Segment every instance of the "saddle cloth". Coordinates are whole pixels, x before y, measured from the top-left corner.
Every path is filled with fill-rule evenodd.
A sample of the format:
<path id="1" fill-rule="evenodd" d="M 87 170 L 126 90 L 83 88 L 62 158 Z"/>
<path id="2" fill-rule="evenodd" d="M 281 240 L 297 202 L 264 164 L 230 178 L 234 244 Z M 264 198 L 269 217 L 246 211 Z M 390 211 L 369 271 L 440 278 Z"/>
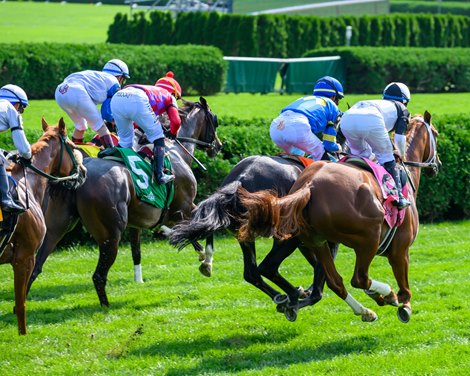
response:
<path id="1" fill-rule="evenodd" d="M 279 153 L 278 156 L 285 159 L 289 159 L 301 164 L 305 168 L 307 167 L 314 162 L 314 160 L 310 158 L 299 156 L 293 154 L 285 153 Z"/>
<path id="2" fill-rule="evenodd" d="M 125 164 L 131 174 L 136 191 L 137 197 L 142 201 L 158 208 L 168 208 L 174 197 L 174 186 L 173 182 L 168 184 L 160 185 L 156 183 L 152 183 L 153 170 L 151 164 L 142 158 L 140 154 L 131 149 L 116 147 L 104 150 L 97 156 L 100 158 L 115 160 Z M 171 172 L 171 163 L 169 157 L 165 155 L 164 168 Z"/>
<path id="3" fill-rule="evenodd" d="M 393 202 L 398 200 L 396 185 L 391 175 L 380 165 L 373 162 L 366 158 L 348 155 L 339 160 L 339 163 L 349 163 L 367 170 L 373 173 L 382 191 L 382 204 L 385 212 L 384 216 L 387 223 L 390 228 L 397 227 L 401 225 L 404 219 L 405 210 L 398 210 L 396 206 L 393 205 Z M 408 198 L 409 192 L 406 184 L 403 184 L 402 192 L 404 197 Z"/>

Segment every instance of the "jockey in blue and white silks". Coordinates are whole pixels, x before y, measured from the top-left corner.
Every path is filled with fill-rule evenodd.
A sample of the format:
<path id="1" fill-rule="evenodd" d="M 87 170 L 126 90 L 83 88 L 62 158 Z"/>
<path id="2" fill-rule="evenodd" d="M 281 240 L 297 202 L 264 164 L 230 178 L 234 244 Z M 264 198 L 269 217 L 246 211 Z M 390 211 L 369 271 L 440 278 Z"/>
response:
<path id="1" fill-rule="evenodd" d="M 398 192 L 399 201 L 395 205 L 400 209 L 410 206 L 410 202 L 403 197 L 401 190 L 401 181 L 399 177 L 393 152 L 393 147 L 388 133 L 394 131 L 394 142 L 403 160 L 405 156 L 406 133 L 409 122 L 410 115 L 406 107 L 410 100 L 410 92 L 407 86 L 402 83 L 390 83 L 384 90 L 382 100 L 365 100 L 357 103 L 344 113 L 341 119 L 341 130 L 346 138 L 352 154 L 371 159 L 375 156 L 378 162 L 388 171 L 395 181 Z"/>
<path id="2" fill-rule="evenodd" d="M 114 59 L 107 62 L 101 71 L 87 70 L 70 74 L 64 80 L 57 88 L 55 92 L 55 99 L 59 106 L 67 113 L 74 123 L 74 130 L 72 138 L 73 142 L 83 142 L 83 137 L 88 125 L 98 134 L 106 147 L 114 146 L 108 129 L 105 125 L 103 120 L 110 121 L 114 121 L 110 109 L 110 101 L 114 94 L 120 89 L 126 78 L 130 77 L 127 65 L 122 61 L 118 59 Z M 96 106 L 101 103 L 101 113 Z"/>
<path id="3" fill-rule="evenodd" d="M 331 152 L 341 151 L 341 147 L 336 142 L 336 126 L 341 113 L 337 105 L 340 99 L 344 97 L 342 85 L 336 79 L 326 76 L 317 81 L 313 93 L 314 95 L 300 98 L 282 109 L 280 115 L 272 121 L 270 128 L 270 136 L 275 144 L 288 153 L 303 156 L 305 152 L 310 155 L 314 160 L 321 160 L 325 153 L 325 150 Z M 314 134 L 323 133 L 323 142 Z"/>
<path id="4" fill-rule="evenodd" d="M 31 147 L 26 137 L 23 127 L 23 120 L 21 115 L 29 103 L 25 91 L 17 85 L 8 84 L 0 88 L 0 132 L 10 130 L 14 144 L 24 164 L 30 163 L 32 156 Z M 24 212 L 25 208 L 17 204 L 10 195 L 8 177 L 6 171 L 5 164 L 9 164 L 1 154 L 0 159 L 0 182 L 1 206 L 3 210 L 11 212 L 20 213 Z"/>

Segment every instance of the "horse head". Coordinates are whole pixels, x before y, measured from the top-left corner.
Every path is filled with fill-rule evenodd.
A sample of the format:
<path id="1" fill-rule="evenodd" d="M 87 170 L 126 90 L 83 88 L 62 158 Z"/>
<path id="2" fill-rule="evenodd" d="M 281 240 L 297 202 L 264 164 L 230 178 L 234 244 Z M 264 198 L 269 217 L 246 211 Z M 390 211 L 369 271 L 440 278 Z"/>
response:
<path id="1" fill-rule="evenodd" d="M 86 169 L 82 162 L 84 161 L 81 153 L 67 137 L 66 127 L 63 118 L 60 119 L 57 125 L 49 125 L 43 117 L 42 122 L 43 133 L 39 140 L 32 145 L 32 155 L 33 153 L 32 164 L 28 167 L 38 174 L 47 178 L 53 184 L 57 184 L 69 189 L 74 189 L 79 187 L 84 181 L 86 177 Z"/>
<path id="2" fill-rule="evenodd" d="M 223 146 L 217 135 L 218 120 L 216 116 L 211 110 L 204 97 L 200 97 L 199 102 L 184 101 L 184 106 L 181 110 L 184 123 L 178 134 L 178 139 L 184 142 L 192 142 L 198 147 L 206 150 L 207 155 L 210 157 L 216 156 Z"/>
<path id="3" fill-rule="evenodd" d="M 442 165 L 437 152 L 437 145 L 438 131 L 432 124 L 432 115 L 427 111 L 425 111 L 424 116 L 416 115 L 412 117 L 407 135 L 407 138 L 409 142 L 407 150 L 407 160 L 405 164 L 415 167 L 421 167 L 427 169 L 427 174 L 431 176 L 436 176 Z"/>

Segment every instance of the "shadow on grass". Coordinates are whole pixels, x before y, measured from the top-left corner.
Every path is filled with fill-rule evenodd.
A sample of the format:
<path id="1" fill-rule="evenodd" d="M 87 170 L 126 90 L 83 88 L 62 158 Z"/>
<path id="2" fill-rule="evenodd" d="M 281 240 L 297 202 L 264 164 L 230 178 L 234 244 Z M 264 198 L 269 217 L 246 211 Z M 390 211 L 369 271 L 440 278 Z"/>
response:
<path id="1" fill-rule="evenodd" d="M 133 351 L 128 354 L 136 356 L 149 355 L 153 356 L 174 354 L 181 357 L 181 366 L 167 370 L 166 375 L 198 375 L 215 372 L 221 372 L 228 373 L 255 370 L 260 370 L 271 367 L 288 367 L 295 364 L 308 363 L 315 361 L 322 361 L 354 354 L 373 351 L 380 346 L 377 339 L 371 336 L 360 336 L 338 341 L 328 342 L 315 347 L 306 345 L 295 348 L 273 350 L 269 351 L 264 350 L 256 351 L 248 348 L 254 345 L 268 343 L 281 348 L 294 337 L 301 335 L 296 333 L 291 336 L 286 335 L 286 331 L 274 331 L 261 335 L 249 335 L 233 336 L 222 339 L 199 339 L 190 343 L 183 341 L 175 341 L 155 344 L 146 348 Z M 184 357 L 195 357 L 194 351 L 199 352 L 200 364 L 193 367 L 185 367 Z M 217 356 L 214 351 L 226 352 L 230 348 L 230 354 Z"/>

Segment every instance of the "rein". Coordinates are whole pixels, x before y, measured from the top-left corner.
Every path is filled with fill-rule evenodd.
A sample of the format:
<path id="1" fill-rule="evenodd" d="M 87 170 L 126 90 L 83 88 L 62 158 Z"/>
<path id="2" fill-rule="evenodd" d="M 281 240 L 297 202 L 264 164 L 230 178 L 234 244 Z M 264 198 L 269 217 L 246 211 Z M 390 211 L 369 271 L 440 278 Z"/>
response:
<path id="1" fill-rule="evenodd" d="M 406 165 L 414 167 L 431 168 L 436 171 L 438 167 L 437 158 L 437 149 L 436 140 L 432 132 L 431 126 L 421 117 L 417 117 L 413 119 L 421 122 L 425 125 L 429 135 L 430 145 L 432 150 L 431 154 L 425 162 L 406 161 L 402 163 Z"/>
<path id="2" fill-rule="evenodd" d="M 66 137 L 60 135 L 60 144 L 61 142 L 60 156 L 58 169 L 59 171 L 61 166 L 63 159 L 64 146 L 71 159 L 73 164 L 72 174 L 68 176 L 62 177 L 58 177 L 47 173 L 43 171 L 31 164 L 26 166 L 27 167 L 38 174 L 46 178 L 53 183 L 58 183 L 66 181 L 74 180 L 78 179 L 80 175 L 78 165 L 74 156 L 72 148 L 66 143 Z"/>
<path id="3" fill-rule="evenodd" d="M 194 106 L 205 112 L 204 113 L 206 122 L 209 124 L 210 128 L 206 130 L 206 135 L 209 130 L 212 131 L 213 142 L 206 142 L 196 139 L 188 137 L 178 137 L 175 139 L 184 142 L 192 143 L 202 148 L 214 150 L 216 147 L 215 137 L 216 131 L 216 125 L 214 124 L 217 121 L 214 115 L 211 114 L 203 105 L 198 102 L 196 102 Z"/>

